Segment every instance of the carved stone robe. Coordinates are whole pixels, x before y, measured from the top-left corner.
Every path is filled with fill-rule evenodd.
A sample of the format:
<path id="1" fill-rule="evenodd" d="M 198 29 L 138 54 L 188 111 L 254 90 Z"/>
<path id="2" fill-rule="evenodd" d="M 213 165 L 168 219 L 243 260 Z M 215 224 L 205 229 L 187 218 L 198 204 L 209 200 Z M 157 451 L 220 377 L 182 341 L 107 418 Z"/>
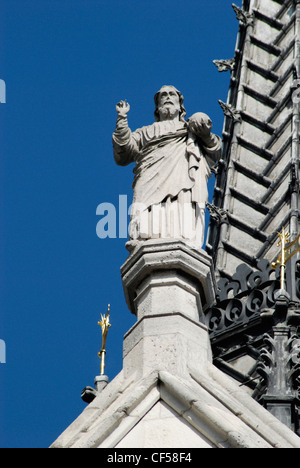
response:
<path id="1" fill-rule="evenodd" d="M 114 159 L 118 165 L 127 165 L 135 161 L 133 189 L 134 191 L 129 232 L 130 239 L 144 240 L 154 238 L 182 238 L 193 241 L 202 247 L 204 234 L 204 218 L 205 204 L 208 198 L 207 185 L 207 180 L 211 175 L 210 167 L 219 159 L 221 150 L 221 141 L 218 136 L 211 134 L 210 147 L 204 146 L 194 134 L 188 131 L 186 122 L 169 120 L 155 123 L 132 132 L 128 127 L 127 118 L 119 116 L 113 138 Z"/>

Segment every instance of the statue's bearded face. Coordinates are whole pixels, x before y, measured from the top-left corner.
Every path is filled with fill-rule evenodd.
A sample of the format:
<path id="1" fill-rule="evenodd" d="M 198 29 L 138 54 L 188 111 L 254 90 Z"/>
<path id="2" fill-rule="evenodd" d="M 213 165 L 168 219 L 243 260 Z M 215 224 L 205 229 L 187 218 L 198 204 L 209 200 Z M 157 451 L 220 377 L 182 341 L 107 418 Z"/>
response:
<path id="1" fill-rule="evenodd" d="M 164 86 L 160 91 L 158 99 L 158 110 L 161 120 L 171 119 L 175 117 L 179 116 L 181 108 L 180 103 L 180 99 L 178 94 L 175 88 L 171 86 Z"/>

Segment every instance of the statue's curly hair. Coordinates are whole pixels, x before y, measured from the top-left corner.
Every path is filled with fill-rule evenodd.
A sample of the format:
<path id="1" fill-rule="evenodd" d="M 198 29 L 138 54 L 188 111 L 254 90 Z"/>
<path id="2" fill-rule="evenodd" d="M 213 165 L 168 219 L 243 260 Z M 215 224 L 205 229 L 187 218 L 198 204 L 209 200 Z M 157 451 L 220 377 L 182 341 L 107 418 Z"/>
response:
<path id="1" fill-rule="evenodd" d="M 156 122 L 160 121 L 160 118 L 158 108 L 159 95 L 160 95 L 162 89 L 167 86 L 170 87 L 171 87 L 175 90 L 179 97 L 180 107 L 180 120 L 184 122 L 185 121 L 186 111 L 183 104 L 184 98 L 181 92 L 177 90 L 174 86 L 170 85 L 164 85 L 155 95 L 154 97 L 155 107 L 154 115 L 155 119 Z"/>

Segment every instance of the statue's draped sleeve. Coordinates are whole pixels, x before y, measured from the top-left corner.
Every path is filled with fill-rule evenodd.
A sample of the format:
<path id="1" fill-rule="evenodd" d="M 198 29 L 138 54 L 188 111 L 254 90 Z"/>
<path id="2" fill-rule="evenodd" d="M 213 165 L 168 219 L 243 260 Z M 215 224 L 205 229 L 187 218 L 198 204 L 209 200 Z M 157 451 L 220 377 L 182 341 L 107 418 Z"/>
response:
<path id="1" fill-rule="evenodd" d="M 137 156 L 139 152 L 140 142 L 139 133 L 137 132 L 132 133 L 128 125 L 127 117 L 118 116 L 115 130 L 112 137 L 113 141 L 113 151 L 115 160 L 118 165 L 125 166 L 135 161 Z"/>
<path id="2" fill-rule="evenodd" d="M 222 150 L 222 142 L 221 138 L 217 135 L 211 133 L 210 137 L 208 141 L 204 143 L 200 141 L 200 145 L 202 145 L 203 150 L 209 166 L 211 166 L 215 165 L 218 160 L 220 159 Z"/>

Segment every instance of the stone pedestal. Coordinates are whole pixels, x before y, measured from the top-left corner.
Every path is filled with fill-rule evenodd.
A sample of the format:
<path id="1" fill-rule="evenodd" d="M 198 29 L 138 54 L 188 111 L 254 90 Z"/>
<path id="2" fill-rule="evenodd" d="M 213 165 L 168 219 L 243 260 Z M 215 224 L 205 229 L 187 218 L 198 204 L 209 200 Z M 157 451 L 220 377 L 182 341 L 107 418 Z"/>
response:
<path id="1" fill-rule="evenodd" d="M 124 371 L 126 375 L 136 372 L 144 374 L 152 370 L 165 369 L 182 375 L 187 372 L 188 367 L 200 367 L 211 361 L 211 352 L 208 334 L 203 318 L 203 311 L 213 303 L 215 295 L 215 284 L 211 258 L 202 250 L 198 251 L 191 246 L 180 240 L 153 240 L 141 244 L 127 260 L 121 269 L 122 278 L 126 301 L 131 312 L 137 316 L 137 322 L 126 335 L 124 341 Z"/>
<path id="2" fill-rule="evenodd" d="M 121 268 L 121 272 L 126 302 L 131 312 L 139 319 L 146 315 L 155 315 L 170 310 L 180 312 L 194 319 L 200 319 L 204 310 L 214 302 L 216 286 L 211 258 L 204 250 L 198 250 L 181 240 L 151 240 L 141 244 L 129 257 Z"/>

